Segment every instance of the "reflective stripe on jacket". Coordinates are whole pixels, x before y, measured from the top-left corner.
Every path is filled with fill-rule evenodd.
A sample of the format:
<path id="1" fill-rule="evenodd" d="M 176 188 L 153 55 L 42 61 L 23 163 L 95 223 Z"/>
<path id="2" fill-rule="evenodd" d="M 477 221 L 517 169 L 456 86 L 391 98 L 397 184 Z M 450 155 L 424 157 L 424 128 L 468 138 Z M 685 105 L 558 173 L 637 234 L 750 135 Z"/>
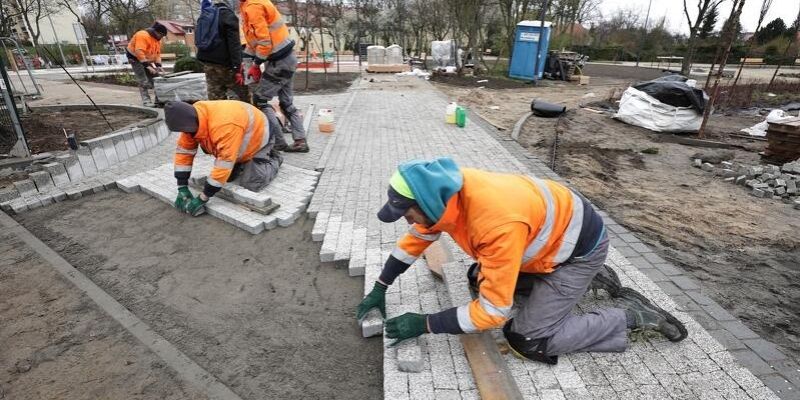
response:
<path id="1" fill-rule="evenodd" d="M 139 62 L 161 63 L 161 46 L 160 41 L 155 38 L 146 30 L 137 31 L 130 40 L 127 49 L 128 53 L 136 57 Z"/>
<path id="2" fill-rule="evenodd" d="M 199 124 L 198 131 L 193 136 L 187 133 L 181 133 L 178 139 L 174 160 L 175 172 L 190 172 L 198 146 L 202 148 L 205 153 L 212 154 L 216 158 L 207 182 L 212 186 L 221 187 L 227 182 L 235 163 L 243 163 L 252 159 L 256 152 L 265 146 L 269 139 L 268 122 L 264 114 L 257 108 L 247 103 L 234 100 L 220 100 L 218 101 L 199 101 L 193 105 L 198 114 Z"/>
<path id="3" fill-rule="evenodd" d="M 267 59 L 270 55 L 279 51 L 291 43 L 288 29 L 280 13 L 270 0 L 245 0 L 240 6 L 243 33 L 246 43 L 245 54 L 257 57 L 261 59 Z"/>
<path id="4" fill-rule="evenodd" d="M 534 179 L 521 175 L 502 174 L 463 168 L 463 186 L 457 194 L 451 197 L 440 220 L 429 229 L 415 224 L 410 231 L 399 240 L 391 255 L 409 264 L 414 262 L 441 232 L 447 232 L 464 251 L 480 263 L 480 291 L 478 299 L 457 309 L 459 327 L 465 332 L 474 332 L 501 326 L 510 315 L 518 273 L 548 273 L 571 256 L 581 232 L 583 219 L 583 201 L 567 187 L 553 181 Z"/>

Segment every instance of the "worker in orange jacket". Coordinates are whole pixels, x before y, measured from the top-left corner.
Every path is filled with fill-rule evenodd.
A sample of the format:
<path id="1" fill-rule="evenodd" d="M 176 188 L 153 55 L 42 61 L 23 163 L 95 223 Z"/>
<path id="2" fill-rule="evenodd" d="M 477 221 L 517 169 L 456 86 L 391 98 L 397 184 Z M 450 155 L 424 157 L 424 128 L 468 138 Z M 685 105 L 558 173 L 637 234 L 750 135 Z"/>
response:
<path id="1" fill-rule="evenodd" d="M 554 364 L 560 354 L 584 351 L 603 352 L 621 352 L 627 348 L 627 329 L 654 330 L 674 341 L 683 340 L 688 333 L 682 323 L 630 288 L 622 288 L 618 280 L 608 279 L 613 270 L 604 268 L 609 242 L 602 219 L 584 198 L 558 182 L 458 167 L 449 157 L 428 161 L 414 161 L 402 164 L 391 178 L 387 202 L 378 214 L 379 219 L 388 223 L 403 217 L 412 225 L 393 250 L 372 290 L 359 305 L 356 317 L 363 318 L 369 310 L 377 307 L 385 317 L 385 294 L 387 287 L 415 261 L 431 243 L 439 239 L 442 232 L 448 233 L 464 252 L 478 261 L 468 272 L 469 283 L 478 291 L 478 298 L 469 303 L 429 315 L 407 313 L 386 321 L 386 336 L 397 340 L 392 344 L 427 333 L 472 333 L 501 326 L 512 350 L 523 358 Z M 594 310 L 579 316 L 569 313 L 590 287 L 603 288 L 620 300 L 625 307 Z M 515 294 L 527 297 L 515 318 L 510 319 Z"/>
<path id="2" fill-rule="evenodd" d="M 165 105 L 165 122 L 171 131 L 180 132 L 174 158 L 174 172 L 178 187 L 178 196 L 175 202 L 177 208 L 194 216 L 203 214 L 205 203 L 221 189 L 227 182 L 236 180 L 239 185 L 251 191 L 260 191 L 274 179 L 282 162 L 282 155 L 274 149 L 274 138 L 269 131 L 269 123 L 264 114 L 250 104 L 234 100 L 219 100 L 215 101 L 200 101 L 191 105 L 184 102 L 170 102 Z M 216 158 L 203 190 L 198 197 L 194 197 L 187 187 L 197 147 Z"/>
<path id="3" fill-rule="evenodd" d="M 252 59 L 252 64 L 246 73 L 250 80 L 257 82 L 253 92 L 253 103 L 267 115 L 276 138 L 276 149 L 292 152 L 308 152 L 309 148 L 306 139 L 306 133 L 303 126 L 303 119 L 299 111 L 293 104 L 293 77 L 297 67 L 297 60 L 293 52 L 294 42 L 289 36 L 289 31 L 279 11 L 270 0 L 244 0 L 240 5 L 243 32 L 246 43 L 243 57 Z M 286 143 L 274 112 L 268 102 L 277 95 L 279 101 L 279 105 L 290 124 L 294 141 L 291 146 Z M 261 65 L 265 65 L 262 76 Z"/>
<path id="4" fill-rule="evenodd" d="M 153 77 L 163 73 L 161 61 L 161 46 L 160 41 L 167 33 L 166 26 L 156 21 L 151 27 L 137 32 L 132 36 L 127 47 L 127 57 L 131 65 L 138 84 L 143 105 L 148 106 L 154 105 L 147 90 L 153 88 Z"/>

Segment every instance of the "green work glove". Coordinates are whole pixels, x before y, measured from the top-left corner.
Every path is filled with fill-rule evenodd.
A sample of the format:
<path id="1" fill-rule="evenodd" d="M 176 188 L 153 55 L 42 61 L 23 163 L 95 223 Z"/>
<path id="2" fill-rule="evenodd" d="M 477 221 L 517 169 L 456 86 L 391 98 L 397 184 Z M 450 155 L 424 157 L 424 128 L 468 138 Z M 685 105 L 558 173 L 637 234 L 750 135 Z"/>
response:
<path id="1" fill-rule="evenodd" d="M 194 198 L 190 201 L 184 205 L 183 211 L 193 216 L 201 215 L 204 211 L 204 206 L 207 201 L 203 201 L 199 196 Z"/>
<path id="2" fill-rule="evenodd" d="M 427 327 L 427 315 L 414 313 L 406 313 L 397 317 L 387 320 L 385 324 L 386 337 L 396 340 L 388 346 L 392 347 L 405 340 L 414 338 L 428 332 Z"/>
<path id="3" fill-rule="evenodd" d="M 183 210 L 185 205 L 193 199 L 193 195 L 187 186 L 179 186 L 178 190 L 178 194 L 176 199 L 174 203 L 175 207 L 180 210 Z"/>
<path id="4" fill-rule="evenodd" d="M 377 308 L 385 319 L 385 294 L 388 287 L 380 282 L 376 281 L 372 290 L 361 302 L 357 308 L 357 319 L 362 320 L 369 311 L 374 308 Z"/>

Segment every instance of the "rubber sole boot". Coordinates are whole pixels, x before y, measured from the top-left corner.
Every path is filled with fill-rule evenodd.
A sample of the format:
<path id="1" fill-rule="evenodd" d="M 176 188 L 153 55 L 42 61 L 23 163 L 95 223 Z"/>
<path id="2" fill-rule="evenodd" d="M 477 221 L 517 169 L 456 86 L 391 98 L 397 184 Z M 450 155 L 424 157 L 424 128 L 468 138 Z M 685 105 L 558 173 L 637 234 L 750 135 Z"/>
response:
<path id="1" fill-rule="evenodd" d="M 610 267 L 606 264 L 595 276 L 591 282 L 590 287 L 595 297 L 597 297 L 597 291 L 600 289 L 605 290 L 613 298 L 619 297 L 620 291 L 623 287 L 617 273 Z"/>
<path id="2" fill-rule="evenodd" d="M 290 145 L 284 150 L 282 151 L 289 152 L 293 152 L 306 153 L 310 151 L 309 147 L 305 141 L 305 140 L 300 143 L 295 142 L 291 145 Z"/>
<path id="3" fill-rule="evenodd" d="M 620 289 L 618 299 L 623 305 L 627 312 L 633 313 L 637 326 L 632 330 L 649 330 L 659 332 L 672 342 L 680 342 L 688 336 L 688 332 L 682 322 L 681 322 L 670 313 L 655 305 L 642 294 L 631 288 L 624 287 Z"/>

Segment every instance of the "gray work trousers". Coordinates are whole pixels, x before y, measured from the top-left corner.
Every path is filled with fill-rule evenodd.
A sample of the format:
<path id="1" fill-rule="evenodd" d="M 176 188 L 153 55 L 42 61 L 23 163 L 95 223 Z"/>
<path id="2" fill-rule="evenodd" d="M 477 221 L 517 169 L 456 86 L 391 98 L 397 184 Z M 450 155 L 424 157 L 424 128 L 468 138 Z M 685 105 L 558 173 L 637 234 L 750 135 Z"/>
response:
<path id="1" fill-rule="evenodd" d="M 292 136 L 294 140 L 306 139 L 306 133 L 303 126 L 303 120 L 298 109 L 293 105 L 293 78 L 297 65 L 297 60 L 293 52 L 282 59 L 274 62 L 268 61 L 264 62 L 264 71 L 260 80 L 253 91 L 253 103 L 265 113 L 269 121 L 270 131 L 276 138 L 276 144 L 285 144 L 285 140 L 274 110 L 268 103 L 273 97 L 278 96 L 280 107 L 291 127 Z"/>
<path id="2" fill-rule="evenodd" d="M 549 338 L 546 349 L 546 355 L 551 356 L 577 352 L 624 352 L 628 345 L 625 313 L 622 309 L 614 308 L 593 310 L 582 315 L 577 315 L 570 313 L 587 291 L 592 280 L 604 265 L 610 244 L 606 233 L 593 251 L 586 256 L 574 258 L 559 266 L 551 274 L 520 274 L 517 285 L 517 291 L 530 293 L 512 323 L 511 330 L 532 339 L 542 339 Z"/>
<path id="3" fill-rule="evenodd" d="M 251 160 L 243 164 L 238 164 L 233 168 L 238 170 L 238 184 L 247 189 L 256 192 L 263 190 L 277 175 L 283 160 L 283 156 L 277 151 L 273 150 L 275 142 L 271 137 L 268 144 L 258 151 Z"/>
<path id="4" fill-rule="evenodd" d="M 151 100 L 148 90 L 153 88 L 153 76 L 146 68 L 142 63 L 137 60 L 129 59 L 136 80 L 138 84 L 139 89 L 141 98 L 144 103 L 149 103 Z"/>

